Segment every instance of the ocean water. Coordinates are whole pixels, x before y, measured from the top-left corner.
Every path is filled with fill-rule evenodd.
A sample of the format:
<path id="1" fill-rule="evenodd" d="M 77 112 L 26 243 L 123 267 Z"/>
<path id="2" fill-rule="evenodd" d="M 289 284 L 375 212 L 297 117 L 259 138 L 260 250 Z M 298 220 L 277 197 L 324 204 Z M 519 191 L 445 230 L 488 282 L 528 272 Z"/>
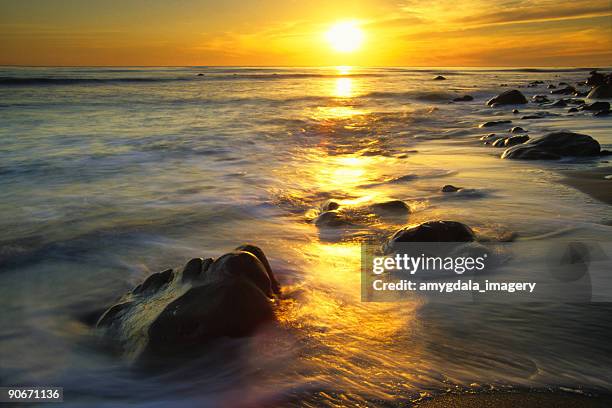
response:
<path id="1" fill-rule="evenodd" d="M 539 69 L 281 68 L 18 68 L 0 67 L 0 297 L 2 304 L 0 331 L 0 382 L 4 385 L 53 385 L 65 387 L 65 406 L 266 406 L 270 405 L 331 406 L 392 403 L 457 389 L 527 387 L 612 392 L 612 307 L 606 304 L 443 305 L 418 302 L 370 303 L 360 302 L 360 242 L 373 239 L 381 242 L 401 226 L 436 219 L 458 220 L 472 226 L 483 239 L 496 240 L 513 235 L 526 240 L 581 239 L 611 241 L 611 207 L 561 183 L 561 171 L 609 166 L 606 158 L 537 162 L 500 160 L 501 150 L 481 145 L 479 136 L 522 125 L 532 137 L 561 128 L 591 135 L 609 150 L 612 146 L 611 119 L 529 104 L 517 116 L 507 108 L 488 108 L 484 101 L 509 87 L 517 87 L 528 96 L 547 93 L 546 84 L 584 81 L 588 69 Z M 262 246 L 283 286 L 286 298 L 279 304 L 279 322 L 246 339 L 221 339 L 196 358 L 164 372 L 142 372 L 128 357 L 101 348 L 97 334 L 82 317 L 110 304 L 150 273 L 180 266 L 193 257 L 217 257 L 246 241 Z M 360 212 L 360 224 L 351 228 L 319 229 L 309 221 L 314 210 L 329 198 L 354 209 L 390 199 L 406 200 L 412 211 L 406 218 L 384 219 Z M 439 189 L 447 183 L 469 188 L 468 194 L 444 195 Z M 510 118 L 514 123 L 493 129 L 478 128 L 480 122 Z M 546 110 L 559 116 L 520 121 L 521 115 Z M 474 95 L 474 102 L 448 103 L 452 98 L 465 94 Z M 544 80 L 544 86 L 526 87 L 533 80 Z M 431 80 L 440 73 L 447 81 Z"/>

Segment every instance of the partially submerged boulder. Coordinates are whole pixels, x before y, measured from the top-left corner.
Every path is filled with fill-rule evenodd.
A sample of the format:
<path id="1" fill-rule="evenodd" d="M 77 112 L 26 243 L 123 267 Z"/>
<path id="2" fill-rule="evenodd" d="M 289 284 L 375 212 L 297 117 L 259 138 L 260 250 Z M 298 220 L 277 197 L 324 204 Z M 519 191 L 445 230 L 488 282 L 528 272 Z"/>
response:
<path id="1" fill-rule="evenodd" d="M 471 242 L 475 240 L 475 235 L 471 228 L 461 222 L 440 220 L 438 221 L 430 221 L 414 226 L 404 228 L 399 230 L 391 237 L 390 242 L 396 243 L 401 242 Z"/>
<path id="2" fill-rule="evenodd" d="M 170 270 L 152 275 L 103 313 L 96 326 L 114 339 L 119 341 L 129 354 L 159 357 L 172 357 L 198 350 L 210 340 L 221 337 L 240 337 L 250 335 L 263 324 L 274 320 L 274 301 L 280 293 L 280 287 L 262 250 L 254 245 L 243 245 L 215 260 L 198 258 L 191 259 L 177 276 Z"/>
<path id="3" fill-rule="evenodd" d="M 587 98 L 592 99 L 608 99 L 612 98 L 612 85 L 610 84 L 606 84 L 602 85 L 599 85 L 594 88 L 588 93 Z"/>
<path id="4" fill-rule="evenodd" d="M 487 101 L 487 105 L 492 106 L 498 105 L 519 104 L 526 104 L 527 100 L 521 92 L 517 90 L 508 90 L 491 99 Z"/>
<path id="5" fill-rule="evenodd" d="M 504 159 L 547 160 L 554 160 L 566 156 L 595 156 L 600 154 L 601 147 L 598 142 L 590 136 L 571 132 L 562 131 L 560 132 L 553 132 L 539 138 L 529 140 L 525 143 L 511 147 L 504 152 L 500 158 Z"/>

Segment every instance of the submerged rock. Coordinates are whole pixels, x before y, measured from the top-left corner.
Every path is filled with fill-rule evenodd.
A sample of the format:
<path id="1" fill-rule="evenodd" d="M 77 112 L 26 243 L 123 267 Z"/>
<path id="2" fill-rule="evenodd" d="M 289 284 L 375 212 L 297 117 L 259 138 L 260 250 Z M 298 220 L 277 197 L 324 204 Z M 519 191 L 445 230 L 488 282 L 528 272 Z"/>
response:
<path id="1" fill-rule="evenodd" d="M 608 84 L 603 84 L 605 85 L 600 85 L 594 88 L 588 93 L 587 98 L 592 99 L 608 99 L 612 98 L 612 85 Z"/>
<path id="2" fill-rule="evenodd" d="M 568 113 L 572 113 L 580 111 L 577 109 L 579 108 L 573 107 L 569 109 L 568 108 Z"/>
<path id="3" fill-rule="evenodd" d="M 337 227 L 351 224 L 338 210 L 331 210 L 323 212 L 315 218 L 314 223 L 318 228 L 325 227 Z"/>
<path id="4" fill-rule="evenodd" d="M 550 102 L 549 98 L 545 95 L 536 95 L 532 96 L 532 101 L 535 103 L 546 103 Z"/>
<path id="5" fill-rule="evenodd" d="M 590 136 L 571 132 L 553 132 L 539 138 L 530 140 L 525 143 L 511 147 L 504 152 L 500 158 L 504 159 L 547 160 L 559 159 L 564 156 L 592 156 L 599 155 L 601 149 L 599 143 Z"/>
<path id="6" fill-rule="evenodd" d="M 400 215 L 404 215 L 410 213 L 410 208 L 404 201 L 398 200 L 391 200 L 389 201 L 372 204 L 371 207 L 372 210 L 377 213 L 391 213 Z"/>
<path id="7" fill-rule="evenodd" d="M 432 79 L 437 80 L 446 80 L 446 78 L 444 76 L 440 75 L 437 76 Z"/>
<path id="8" fill-rule="evenodd" d="M 194 258 L 185 265 L 180 279 L 168 270 L 158 274 L 153 274 L 134 290 L 126 295 L 116 304 L 107 309 L 97 322 L 97 327 L 113 338 L 121 342 L 128 353 L 153 357 L 173 357 L 198 350 L 212 339 L 222 337 L 240 337 L 250 335 L 264 323 L 274 320 L 273 301 L 280 292 L 280 287 L 262 250 L 254 245 L 243 245 L 215 260 Z"/>
<path id="9" fill-rule="evenodd" d="M 487 101 L 487 105 L 492 106 L 496 105 L 519 104 L 526 104 L 527 100 L 521 92 L 517 90 L 508 90 L 491 99 Z"/>
<path id="10" fill-rule="evenodd" d="M 573 87 L 568 85 L 564 88 L 551 91 L 551 94 L 568 95 L 574 94 L 574 93 L 578 91 Z"/>
<path id="11" fill-rule="evenodd" d="M 454 97 L 453 102 L 462 102 L 473 101 L 474 99 L 472 96 L 468 95 L 463 95 L 465 96 L 455 98 Z"/>
<path id="12" fill-rule="evenodd" d="M 482 128 L 491 127 L 499 125 L 512 123 L 512 121 L 510 120 L 499 120 L 495 121 L 490 121 L 480 124 L 479 127 Z"/>

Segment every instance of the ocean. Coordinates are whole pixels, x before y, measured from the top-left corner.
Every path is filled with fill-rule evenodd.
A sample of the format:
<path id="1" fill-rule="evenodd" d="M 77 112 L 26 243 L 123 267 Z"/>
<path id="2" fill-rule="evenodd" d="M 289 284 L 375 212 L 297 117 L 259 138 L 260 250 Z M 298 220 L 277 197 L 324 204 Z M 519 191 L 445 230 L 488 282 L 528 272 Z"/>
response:
<path id="1" fill-rule="evenodd" d="M 302 406 L 385 405 L 455 390 L 528 388 L 612 392 L 612 307 L 608 304 L 453 304 L 413 302 L 362 302 L 360 292 L 360 244 L 366 240 L 383 241 L 402 226 L 436 219 L 451 219 L 470 225 L 484 239 L 578 240 L 611 241 L 611 207 L 562 183 L 563 172 L 610 166 L 607 157 L 553 161 L 500 160 L 502 150 L 483 145 L 480 136 L 522 125 L 532 138 L 560 128 L 591 135 L 606 149 L 612 149 L 610 119 L 529 103 L 513 114 L 512 109 L 487 107 L 486 100 L 506 89 L 517 88 L 528 97 L 548 93 L 547 84 L 584 82 L 590 69 L 307 68 L 210 67 L 162 68 L 34 68 L 0 67 L 0 298 L 3 302 L 0 329 L 0 384 L 64 386 L 65 406 L 117 407 L 264 406 L 275 404 Z M 163 372 L 142 372 L 127 355 L 102 347 L 96 333 L 82 316 L 111 304 L 151 273 L 179 267 L 192 257 L 217 257 L 248 241 L 263 248 L 284 289 L 277 323 L 248 338 L 219 340 L 198 357 Z M 340 228 L 319 228 L 310 221 L 312 212 L 329 199 L 356 208 L 391 199 L 405 200 L 412 212 L 403 218 L 384 219 L 361 213 L 358 224 Z M 508 119 L 513 123 L 492 129 L 478 127 L 484 121 Z M 465 187 L 466 194 L 442 194 L 439 189 L 447 184 Z M 539 110 L 557 114 L 539 119 L 519 119 Z M 475 97 L 473 102 L 448 103 L 464 93 Z M 545 84 L 528 87 L 536 79 Z"/>

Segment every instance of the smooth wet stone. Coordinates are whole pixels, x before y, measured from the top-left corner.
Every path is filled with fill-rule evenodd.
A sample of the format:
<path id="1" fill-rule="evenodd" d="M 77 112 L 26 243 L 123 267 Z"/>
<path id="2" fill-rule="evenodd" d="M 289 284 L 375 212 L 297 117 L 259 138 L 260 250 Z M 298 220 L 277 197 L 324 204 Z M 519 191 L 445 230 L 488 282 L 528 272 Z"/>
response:
<path id="1" fill-rule="evenodd" d="M 610 103 L 608 102 L 599 101 L 591 104 L 587 104 L 583 105 L 580 109 L 582 110 L 589 111 L 593 111 L 597 112 L 602 111 L 606 111 L 610 109 Z"/>
<path id="2" fill-rule="evenodd" d="M 445 193 L 454 192 L 456 192 L 460 190 L 461 188 L 450 184 L 442 187 L 441 191 Z"/>
<path id="3" fill-rule="evenodd" d="M 375 203 L 370 206 L 374 212 L 379 212 L 392 213 L 400 215 L 404 215 L 410 213 L 410 208 L 404 201 L 398 200 L 392 200 L 384 202 Z"/>
<path id="4" fill-rule="evenodd" d="M 322 213 L 314 220 L 314 224 L 318 227 L 337 227 L 347 225 L 349 224 L 347 220 L 336 210 L 331 210 Z"/>
<path id="5" fill-rule="evenodd" d="M 492 144 L 491 143 L 492 147 L 503 147 L 505 146 L 505 142 L 507 138 L 505 137 L 495 140 Z"/>
<path id="6" fill-rule="evenodd" d="M 564 88 L 551 91 L 551 94 L 562 95 L 571 95 L 578 91 L 572 86 L 569 86 L 569 85 Z"/>
<path id="7" fill-rule="evenodd" d="M 197 76 L 204 76 L 204 74 L 202 73 L 198 73 Z"/>
<path id="8" fill-rule="evenodd" d="M 439 75 L 434 78 L 432 79 L 437 80 L 446 80 L 446 78 L 444 76 L 440 75 Z"/>
<path id="9" fill-rule="evenodd" d="M 612 85 L 608 84 L 604 84 L 598 86 L 594 88 L 588 93 L 587 98 L 592 99 L 608 99 L 612 98 Z"/>
<path id="10" fill-rule="evenodd" d="M 521 112 L 517 109 L 513 109 L 512 113 L 514 114 L 518 114 Z"/>
<path id="11" fill-rule="evenodd" d="M 98 321 L 97 327 L 105 330 L 108 335 L 122 344 L 128 353 L 137 352 L 141 355 L 175 357 L 205 344 L 213 338 L 226 337 L 248 336 L 264 323 L 274 319 L 273 301 L 280 292 L 280 287 L 262 250 L 257 246 L 245 244 L 215 260 L 195 258 L 187 263 L 183 272 L 193 279 L 170 285 L 162 285 L 158 290 L 161 296 L 147 290 L 156 286 L 158 282 L 172 280 L 175 276 L 167 271 L 152 275 L 134 290 L 137 294 L 129 293 L 104 313 Z M 136 343 L 125 339 L 142 338 Z M 195 279 L 199 269 L 203 278 Z"/>
<path id="12" fill-rule="evenodd" d="M 592 156 L 599 155 L 601 149 L 599 143 L 590 136 L 582 134 L 560 131 L 562 132 L 553 132 L 539 138 L 529 140 L 525 143 L 511 147 L 504 152 L 500 158 L 504 159 L 547 160 L 559 159 L 564 156 Z"/>
<path id="13" fill-rule="evenodd" d="M 553 84 L 549 84 L 547 87 L 547 89 L 556 89 L 556 86 Z"/>
<path id="14" fill-rule="evenodd" d="M 532 96 L 532 101 L 535 103 L 546 103 L 550 102 L 550 99 L 545 95 L 536 95 Z"/>
<path id="15" fill-rule="evenodd" d="M 274 310 L 269 298 L 255 285 L 247 280 L 235 277 L 224 281 L 191 288 L 180 297 L 169 304 L 152 323 L 147 330 L 148 340 L 144 355 L 149 356 L 179 356 L 199 349 L 212 339 L 223 337 L 243 337 L 252 335 L 261 325 L 274 320 Z"/>
<path id="16" fill-rule="evenodd" d="M 496 126 L 504 124 L 508 124 L 513 122 L 510 120 L 498 120 L 496 121 L 491 121 L 485 122 L 479 125 L 480 128 L 484 128 Z"/>
<path id="17" fill-rule="evenodd" d="M 580 111 L 577 109 L 579 108 L 573 107 L 569 109 L 568 108 L 568 113 L 572 113 Z"/>
<path id="18" fill-rule="evenodd" d="M 517 135 L 505 139 L 504 142 L 504 147 L 509 147 L 526 142 L 530 139 L 528 135 Z"/>
<path id="19" fill-rule="evenodd" d="M 141 284 L 136 287 L 131 293 L 136 294 L 149 295 L 156 292 L 160 289 L 165 285 L 172 281 L 174 274 L 172 269 L 169 269 L 162 272 L 152 274 Z"/>
<path id="20" fill-rule="evenodd" d="M 526 104 L 527 100 L 521 92 L 517 90 L 508 90 L 491 99 L 487 101 L 487 105 L 491 106 L 496 105 L 521 104 Z"/>
<path id="21" fill-rule="evenodd" d="M 244 251 L 253 254 L 261 262 L 269 276 L 273 292 L 276 294 L 280 294 L 280 284 L 273 273 L 271 267 L 267 258 L 262 249 L 257 246 L 250 244 L 245 244 L 240 246 L 235 249 L 237 251 Z"/>
<path id="22" fill-rule="evenodd" d="M 418 225 L 401 229 L 394 234 L 388 243 L 411 242 L 471 242 L 475 240 L 475 234 L 468 226 L 462 223 L 454 221 L 429 221 Z"/>
<path id="23" fill-rule="evenodd" d="M 329 200 L 327 201 L 321 205 L 321 210 L 324 211 L 329 211 L 336 210 L 340 207 L 339 203 L 336 202 L 332 200 Z"/>
<path id="24" fill-rule="evenodd" d="M 510 133 L 526 133 L 526 130 L 519 126 L 517 126 L 510 129 Z"/>
<path id="25" fill-rule="evenodd" d="M 465 96 L 455 98 L 454 97 L 453 102 L 462 102 L 473 101 L 474 99 L 472 96 L 468 95 L 463 95 Z"/>
<path id="26" fill-rule="evenodd" d="M 593 115 L 593 116 L 598 117 L 609 116 L 611 112 L 610 110 L 601 110 L 603 111 L 595 112 Z"/>
<path id="27" fill-rule="evenodd" d="M 191 281 L 199 278 L 201 274 L 202 270 L 203 260 L 202 258 L 194 258 L 187 262 L 187 263 L 183 269 L 182 274 L 182 281 Z"/>

